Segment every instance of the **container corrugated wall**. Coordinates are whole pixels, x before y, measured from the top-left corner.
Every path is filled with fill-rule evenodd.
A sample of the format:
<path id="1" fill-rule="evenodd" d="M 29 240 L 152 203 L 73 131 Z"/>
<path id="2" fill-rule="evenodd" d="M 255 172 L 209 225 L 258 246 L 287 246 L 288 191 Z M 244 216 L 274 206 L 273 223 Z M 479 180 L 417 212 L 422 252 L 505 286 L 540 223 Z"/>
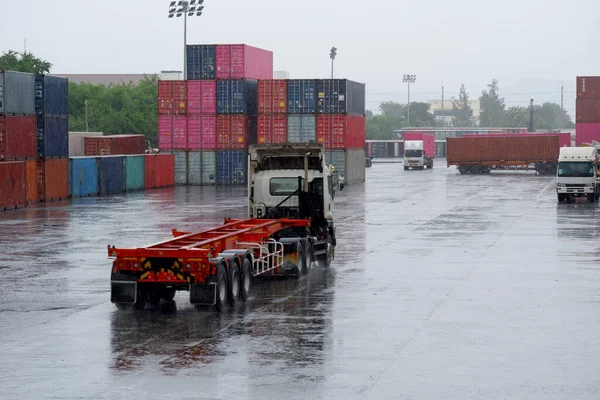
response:
<path id="1" fill-rule="evenodd" d="M 0 162 L 0 185 L 0 210 L 22 207 L 27 205 L 26 169 L 26 165 L 24 161 L 18 162 Z"/>
<path id="2" fill-rule="evenodd" d="M 37 152 L 38 158 L 67 158 L 69 153 L 68 134 L 68 118 L 61 116 L 51 116 L 46 114 L 37 116 Z"/>
<path id="3" fill-rule="evenodd" d="M 144 155 L 132 155 L 124 157 L 125 168 L 125 190 L 128 191 L 141 190 L 145 188 L 145 159 Z"/>
<path id="4" fill-rule="evenodd" d="M 145 155 L 145 172 L 146 188 L 153 188 L 170 187 L 174 186 L 175 166 L 175 159 L 173 154 L 154 154 L 150 155 Z"/>
<path id="5" fill-rule="evenodd" d="M 186 50 L 187 54 L 187 80 L 211 80 L 216 78 L 216 45 L 188 45 Z"/>
<path id="6" fill-rule="evenodd" d="M 289 143 L 297 143 L 316 142 L 316 118 L 312 115 L 288 115 L 288 122 L 287 131 L 288 133 L 287 138 Z"/>
<path id="7" fill-rule="evenodd" d="M 68 117 L 68 79 L 53 76 L 43 75 L 35 75 L 35 107 L 36 115 L 41 116 L 61 116 L 64 118 Z"/>
<path id="8" fill-rule="evenodd" d="M 98 171 L 99 181 L 99 190 L 101 196 L 123 193 L 125 190 L 125 181 L 124 160 L 124 156 L 108 156 L 106 157 L 99 157 Z"/>
<path id="9" fill-rule="evenodd" d="M 28 159 L 35 159 L 37 154 L 37 145 L 36 118 L 34 115 L 30 116 L 18 116 L 12 115 L 0 116 L 0 161 Z"/>
<path id="10" fill-rule="evenodd" d="M 63 199 L 67 199 L 69 196 L 69 161 L 66 157 L 62 159 L 56 159 L 38 160 L 37 163 L 38 189 L 38 193 L 40 196 L 40 200 L 47 202 L 48 201 Z"/>
<path id="11" fill-rule="evenodd" d="M 346 177 L 346 156 L 345 151 L 341 150 L 335 150 L 333 151 L 325 151 L 325 160 L 327 166 L 332 165 L 334 166 L 336 172 L 340 175 Z"/>
<path id="12" fill-rule="evenodd" d="M 246 114 L 252 116 L 257 116 L 257 97 L 258 83 L 256 80 L 242 79 L 237 80 L 223 80 L 217 81 L 217 114 Z"/>
<path id="13" fill-rule="evenodd" d="M 27 202 L 30 203 L 36 202 L 40 200 L 40 195 L 38 194 L 37 181 L 37 160 L 27 160 L 26 163 L 26 178 L 27 198 Z"/>
<path id="14" fill-rule="evenodd" d="M 187 81 L 187 115 L 214 114 L 216 113 L 216 81 L 202 80 L 204 81 Z"/>
<path id="15" fill-rule="evenodd" d="M 200 186 L 202 183 L 202 151 L 191 151 L 187 153 L 187 185 Z"/>
<path id="16" fill-rule="evenodd" d="M 70 195 L 74 197 L 95 196 L 99 194 L 98 181 L 98 157 L 75 157 L 70 159 L 71 174 L 70 172 L 71 179 L 70 184 L 71 184 Z"/>
<path id="17" fill-rule="evenodd" d="M 0 113 L 23 115 L 35 115 L 35 75 L 26 73 L 11 71 L 0 72 L 0 78 L 3 82 L 3 86 L 2 90 L 4 97 L 0 92 L 0 100 L 3 104 L 0 107 Z"/>
<path id="18" fill-rule="evenodd" d="M 345 175 L 346 183 L 356 183 L 365 181 L 366 168 L 365 151 L 364 149 L 350 149 L 346 151 L 346 160 Z"/>
<path id="19" fill-rule="evenodd" d="M 317 96 L 318 100 L 317 113 L 328 114 L 340 114 L 365 115 L 365 106 L 366 102 L 365 85 L 361 83 L 356 82 L 345 79 L 326 79 L 317 81 Z"/>
<path id="20" fill-rule="evenodd" d="M 202 151 L 202 185 L 215 185 L 217 176 L 217 169 L 216 152 L 212 151 Z"/>
<path id="21" fill-rule="evenodd" d="M 187 152 L 183 151 L 174 151 L 171 153 L 175 156 L 174 167 L 174 181 L 176 185 L 188 185 L 188 167 Z"/>
<path id="22" fill-rule="evenodd" d="M 316 80 L 287 80 L 287 112 L 291 114 L 311 114 L 316 112 L 317 104 L 317 97 Z"/>
<path id="23" fill-rule="evenodd" d="M 246 184 L 247 180 L 247 168 L 246 151 L 235 151 L 217 151 L 217 184 L 222 185 L 237 185 Z"/>

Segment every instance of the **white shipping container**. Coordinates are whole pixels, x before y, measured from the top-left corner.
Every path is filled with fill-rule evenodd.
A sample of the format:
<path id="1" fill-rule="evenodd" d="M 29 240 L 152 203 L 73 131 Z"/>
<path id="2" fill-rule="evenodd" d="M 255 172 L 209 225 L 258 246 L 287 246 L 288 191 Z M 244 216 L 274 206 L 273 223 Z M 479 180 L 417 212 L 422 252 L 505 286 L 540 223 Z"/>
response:
<path id="1" fill-rule="evenodd" d="M 188 185 L 198 186 L 202 185 L 202 152 L 198 151 L 189 151 L 188 154 Z"/>
<path id="2" fill-rule="evenodd" d="M 316 142 L 316 117 L 313 115 L 290 115 L 288 118 L 288 126 L 287 139 L 289 143 L 301 143 Z"/>
<path id="3" fill-rule="evenodd" d="M 188 181 L 187 159 L 187 152 L 183 151 L 172 151 L 171 153 L 175 155 L 175 185 L 187 185 Z"/>
<path id="4" fill-rule="evenodd" d="M 216 151 L 202 151 L 202 185 L 215 185 L 216 181 Z"/>
<path id="5" fill-rule="evenodd" d="M 345 179 L 346 173 L 346 156 L 344 150 L 335 150 L 333 151 L 325 151 L 325 160 L 327 166 L 333 165 L 335 169 L 339 176 Z"/>
<path id="6" fill-rule="evenodd" d="M 357 149 L 350 149 L 346 150 L 346 169 L 345 167 L 346 175 L 346 183 L 356 183 L 365 181 L 366 169 L 366 163 L 365 150 L 361 148 Z"/>
<path id="7" fill-rule="evenodd" d="M 90 137 L 103 136 L 103 132 L 68 132 L 69 153 L 69 157 L 85 157 L 85 137 Z"/>
<path id="8" fill-rule="evenodd" d="M 183 80 L 183 75 L 182 71 L 161 71 L 159 75 L 159 80 Z"/>

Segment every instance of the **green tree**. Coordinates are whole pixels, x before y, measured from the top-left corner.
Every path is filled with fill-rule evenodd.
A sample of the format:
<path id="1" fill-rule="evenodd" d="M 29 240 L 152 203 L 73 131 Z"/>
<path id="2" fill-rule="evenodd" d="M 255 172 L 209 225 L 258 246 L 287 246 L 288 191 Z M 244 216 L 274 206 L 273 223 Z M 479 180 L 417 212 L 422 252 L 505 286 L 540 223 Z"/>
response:
<path id="1" fill-rule="evenodd" d="M 38 74 L 45 74 L 49 73 L 52 67 L 51 63 L 45 60 L 35 57 L 32 53 L 28 52 L 19 53 L 12 50 L 7 51 L 9 52 L 4 52 L 0 58 L 0 70 L 8 70 L 31 73 Z"/>
<path id="2" fill-rule="evenodd" d="M 460 92 L 458 99 L 453 99 L 453 127 L 472 127 L 474 123 L 473 118 L 473 111 L 469 104 L 469 97 L 467 92 L 466 92 L 464 84 L 461 84 Z"/>
<path id="3" fill-rule="evenodd" d="M 435 125 L 435 119 L 433 114 L 429 112 L 430 104 L 421 102 L 411 102 L 409 111 L 410 115 L 410 127 L 431 127 Z"/>
<path id="4" fill-rule="evenodd" d="M 558 105 L 558 104 L 546 102 L 539 106 L 534 106 L 534 130 L 538 131 L 542 130 L 565 129 L 573 129 L 575 126 L 567 112 Z"/>
<path id="5" fill-rule="evenodd" d="M 406 110 L 404 106 L 398 103 L 391 101 L 388 101 L 380 103 L 379 108 L 382 114 L 389 117 L 406 117 Z"/>
<path id="6" fill-rule="evenodd" d="M 517 128 L 528 127 L 530 118 L 529 111 L 527 107 L 514 106 L 516 107 L 511 107 L 505 110 L 502 119 L 501 127 L 512 127 Z"/>
<path id="7" fill-rule="evenodd" d="M 497 127 L 501 125 L 503 115 L 505 110 L 504 99 L 499 97 L 499 89 L 497 80 L 493 79 L 491 83 L 487 85 L 489 89 L 482 91 L 482 95 L 480 98 L 480 106 L 481 110 L 480 115 L 480 126 L 485 127 Z"/>

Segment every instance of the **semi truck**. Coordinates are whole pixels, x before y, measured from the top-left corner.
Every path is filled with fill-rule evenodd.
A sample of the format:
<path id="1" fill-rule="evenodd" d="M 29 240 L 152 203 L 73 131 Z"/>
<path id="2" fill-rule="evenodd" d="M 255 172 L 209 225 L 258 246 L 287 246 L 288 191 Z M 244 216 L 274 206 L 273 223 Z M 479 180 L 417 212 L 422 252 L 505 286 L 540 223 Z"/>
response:
<path id="1" fill-rule="evenodd" d="M 412 133 L 404 133 L 404 170 L 408 170 L 410 168 L 423 170 L 426 167 L 432 170 L 435 154 L 435 136 L 430 134 L 416 132 Z"/>
<path id="2" fill-rule="evenodd" d="M 107 251 L 112 260 L 111 283 L 111 301 L 118 309 L 142 308 L 149 302 L 154 305 L 173 299 L 177 291 L 188 291 L 190 302 L 197 308 L 214 308 L 220 312 L 226 305 L 248 300 L 253 280 L 265 276 L 299 277 L 308 274 L 314 263 L 328 268 L 333 260 L 336 243 L 334 219 L 334 205 L 335 191 L 325 158 L 323 145 L 311 143 L 296 143 L 281 145 L 250 145 L 248 157 L 248 218 L 240 220 L 225 218 L 223 225 L 205 231 L 189 233 L 172 229 L 173 238 L 144 247 L 124 248 L 109 245 Z"/>
<path id="3" fill-rule="evenodd" d="M 447 167 L 456 166 L 461 174 L 471 174 L 488 173 L 494 170 L 534 170 L 543 175 L 552 175 L 556 173 L 560 148 L 558 135 L 529 135 L 495 136 L 481 135 L 477 137 L 448 138 L 446 149 Z"/>
<path id="4" fill-rule="evenodd" d="M 556 187 L 558 203 L 573 201 L 575 198 L 584 197 L 591 203 L 596 202 L 600 194 L 600 186 L 598 174 L 598 164 L 599 160 L 597 148 L 593 147 L 565 147 L 560 149 L 559 161 L 557 171 L 557 182 Z"/>

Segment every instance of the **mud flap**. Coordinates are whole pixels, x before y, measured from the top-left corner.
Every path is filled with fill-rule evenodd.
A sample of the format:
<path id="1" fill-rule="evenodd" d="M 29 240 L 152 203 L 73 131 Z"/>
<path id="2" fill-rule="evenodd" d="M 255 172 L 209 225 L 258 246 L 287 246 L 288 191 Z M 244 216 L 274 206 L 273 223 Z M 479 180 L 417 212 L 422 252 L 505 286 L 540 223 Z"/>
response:
<path id="1" fill-rule="evenodd" d="M 137 299 L 136 300 L 137 288 L 137 281 L 111 281 L 111 303 L 135 303 Z"/>
<path id="2" fill-rule="evenodd" d="M 190 291 L 190 303 L 194 305 L 216 305 L 216 299 L 217 287 L 216 283 L 210 283 L 208 284 L 190 284 L 189 293 Z"/>

